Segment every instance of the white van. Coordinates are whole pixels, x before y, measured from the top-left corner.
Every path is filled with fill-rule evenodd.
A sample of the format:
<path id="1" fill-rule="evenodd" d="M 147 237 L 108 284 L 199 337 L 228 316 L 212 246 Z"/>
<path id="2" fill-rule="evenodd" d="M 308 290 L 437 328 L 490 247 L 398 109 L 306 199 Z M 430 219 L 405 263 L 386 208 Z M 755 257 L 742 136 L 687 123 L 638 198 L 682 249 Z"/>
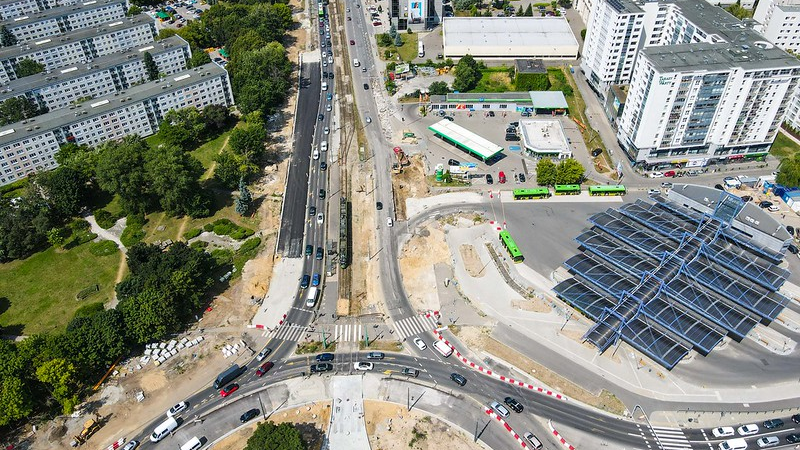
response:
<path id="1" fill-rule="evenodd" d="M 151 434 L 150 439 L 153 443 L 158 442 L 168 435 L 178 427 L 177 421 L 172 417 L 170 417 L 155 428 L 154 432 Z"/>
<path id="2" fill-rule="evenodd" d="M 453 353 L 453 349 L 442 341 L 441 340 L 437 340 L 434 344 L 434 348 L 441 353 L 444 357 L 448 357 Z"/>
<path id="3" fill-rule="evenodd" d="M 327 91 L 328 90 L 328 86 L 327 82 L 323 82 L 322 85 L 322 89 L 323 91 Z"/>
<path id="4" fill-rule="evenodd" d="M 353 63 L 354 67 L 359 67 L 361 65 L 359 61 L 357 60 L 359 59 L 353 59 Z"/>
<path id="5" fill-rule="evenodd" d="M 311 308 L 315 306 L 317 299 L 318 288 L 317 287 L 314 287 L 310 288 L 307 294 L 306 301 L 306 307 Z"/>
<path id="6" fill-rule="evenodd" d="M 728 440 L 719 444 L 719 450 L 746 450 L 748 447 L 747 442 L 742 438 L 737 438 L 735 439 Z"/>
<path id="7" fill-rule="evenodd" d="M 197 450 L 201 448 L 202 447 L 202 443 L 199 438 L 195 436 L 180 447 L 181 450 Z"/>

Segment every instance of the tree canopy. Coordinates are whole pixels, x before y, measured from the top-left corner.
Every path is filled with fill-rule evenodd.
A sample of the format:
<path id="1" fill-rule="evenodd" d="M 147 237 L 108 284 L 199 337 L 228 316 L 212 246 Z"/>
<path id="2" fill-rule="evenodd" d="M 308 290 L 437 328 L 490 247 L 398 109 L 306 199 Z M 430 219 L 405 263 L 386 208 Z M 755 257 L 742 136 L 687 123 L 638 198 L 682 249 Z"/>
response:
<path id="1" fill-rule="evenodd" d="M 277 42 L 271 42 L 266 46 L 256 50 L 245 52 L 231 62 L 228 66 L 231 77 L 231 85 L 240 110 L 245 114 L 255 111 L 261 111 L 265 116 L 270 114 L 285 101 L 291 84 L 290 78 L 292 67 L 283 46 Z"/>
<path id="2" fill-rule="evenodd" d="M 794 157 L 789 157 L 782 159 L 779 167 L 779 171 L 776 177 L 776 181 L 777 183 L 787 187 L 800 187 L 800 154 L 795 154 Z"/>
<path id="3" fill-rule="evenodd" d="M 453 83 L 453 90 L 461 92 L 466 92 L 475 88 L 483 75 L 478 68 L 478 64 L 471 55 L 467 54 L 459 60 L 454 69 L 455 73 L 455 79 Z"/>
<path id="4" fill-rule="evenodd" d="M 21 78 L 43 72 L 45 69 L 45 65 L 35 61 L 29 58 L 25 58 L 17 62 L 17 66 L 15 71 L 17 78 Z"/>
<path id="5" fill-rule="evenodd" d="M 46 113 L 47 109 L 40 108 L 31 100 L 23 96 L 9 98 L 0 103 L 0 126 L 24 120 Z"/>
<path id="6" fill-rule="evenodd" d="M 109 141 L 101 146 L 96 173 L 98 184 L 103 190 L 119 196 L 124 210 L 130 213 L 138 213 L 145 212 L 150 202 L 148 194 L 147 175 L 145 168 L 145 157 L 149 149 L 147 143 L 140 136 L 132 135 L 124 138 L 120 141 Z"/>
<path id="7" fill-rule="evenodd" d="M 429 89 L 429 93 L 432 95 L 445 95 L 451 92 L 446 82 L 442 81 L 435 81 L 430 84 Z"/>
<path id="8" fill-rule="evenodd" d="M 543 158 L 538 161 L 536 170 L 537 172 L 537 184 L 541 186 L 551 186 L 556 184 L 556 166 L 551 159 L 547 158 Z"/>
<path id="9" fill-rule="evenodd" d="M 259 425 L 248 440 L 245 450 L 306 450 L 307 448 L 298 429 L 292 423 L 282 423 L 277 425 L 272 422 L 264 422 Z"/>

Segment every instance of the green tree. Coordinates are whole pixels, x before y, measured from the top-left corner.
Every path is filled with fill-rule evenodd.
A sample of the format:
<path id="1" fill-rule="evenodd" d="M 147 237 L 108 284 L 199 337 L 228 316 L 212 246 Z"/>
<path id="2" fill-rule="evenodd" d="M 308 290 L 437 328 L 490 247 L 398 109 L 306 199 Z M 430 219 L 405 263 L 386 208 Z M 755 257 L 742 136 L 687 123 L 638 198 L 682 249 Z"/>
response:
<path id="1" fill-rule="evenodd" d="M 143 58 L 143 62 L 149 81 L 153 81 L 159 78 L 159 69 L 153 58 L 152 54 L 149 52 L 144 52 Z"/>
<path id="2" fill-rule="evenodd" d="M 266 116 L 283 103 L 291 85 L 291 63 L 288 59 L 284 47 L 276 42 L 272 42 L 265 47 L 251 52 L 246 52 L 236 61 L 232 62 L 229 66 L 231 74 L 231 84 L 239 109 L 245 114 L 255 111 L 260 111 Z"/>
<path id="3" fill-rule="evenodd" d="M 235 202 L 235 209 L 237 213 L 241 216 L 245 216 L 249 210 L 251 206 L 252 202 L 252 196 L 244 181 L 243 177 L 239 183 L 239 195 Z"/>
<path id="4" fill-rule="evenodd" d="M 746 19 L 747 18 L 751 18 L 753 15 L 753 11 L 745 8 L 741 6 L 741 2 L 737 1 L 736 3 L 729 6 L 726 9 L 729 13 L 740 20 Z"/>
<path id="5" fill-rule="evenodd" d="M 81 207 L 86 203 L 88 191 L 87 188 L 87 179 L 84 174 L 68 166 L 66 167 L 59 167 L 54 170 L 37 174 L 34 178 L 34 182 L 41 189 L 41 194 L 60 218 L 65 219 L 77 215 Z"/>
<path id="6" fill-rule="evenodd" d="M 178 30 L 171 28 L 162 28 L 158 33 L 156 40 L 160 40 L 165 39 L 169 37 L 177 35 Z"/>
<path id="7" fill-rule="evenodd" d="M 231 131 L 229 138 L 228 145 L 236 154 L 244 156 L 248 162 L 256 163 L 260 161 L 265 151 L 265 145 L 268 135 L 265 125 L 258 115 L 254 116 L 251 115 L 244 125 L 238 127 Z"/>
<path id="8" fill-rule="evenodd" d="M 231 116 L 229 108 L 223 105 L 210 104 L 205 107 L 201 114 L 205 123 L 205 131 L 211 130 L 220 131 L 226 127 L 230 123 Z"/>
<path id="9" fill-rule="evenodd" d="M 5 99 L 0 105 L 0 126 L 5 125 L 34 117 L 46 113 L 47 109 L 40 109 L 34 101 L 23 96 Z"/>
<path id="10" fill-rule="evenodd" d="M 136 5 L 132 5 L 126 12 L 126 16 L 130 16 L 129 17 L 137 15 L 142 13 L 142 8 Z"/>
<path id="11" fill-rule="evenodd" d="M 75 406 L 78 402 L 78 388 L 75 382 L 76 369 L 72 363 L 62 358 L 47 361 L 36 369 L 36 375 L 37 379 L 48 387 L 53 398 L 62 405 L 62 410 L 63 414 L 70 414 Z"/>
<path id="12" fill-rule="evenodd" d="M 61 247 L 65 241 L 64 231 L 62 228 L 54 227 L 48 231 L 47 235 L 47 239 L 49 243 L 53 246 L 57 247 Z"/>
<path id="13" fill-rule="evenodd" d="M 25 258 L 44 247 L 47 243 L 47 234 L 52 227 L 56 225 L 52 217 L 51 212 L 46 202 L 35 193 L 28 193 L 12 205 L 9 199 L 0 198 L 0 263 L 16 259 Z"/>
<path id="14" fill-rule="evenodd" d="M 292 423 L 282 423 L 278 425 L 272 422 L 264 422 L 259 425 L 248 440 L 244 450 L 262 450 L 266 449 L 273 450 L 307 450 L 306 443 L 303 441 L 302 436 L 298 429 Z"/>
<path id="15" fill-rule="evenodd" d="M 585 169 L 576 159 L 571 158 L 560 161 L 556 169 L 555 178 L 555 184 L 578 184 L 583 181 Z"/>
<path id="16" fill-rule="evenodd" d="M 29 416 L 33 410 L 33 394 L 27 387 L 22 379 L 17 376 L 5 376 L 0 379 L 0 426 L 4 426 Z"/>
<path id="17" fill-rule="evenodd" d="M 0 43 L 3 47 L 7 47 L 12 46 L 17 44 L 17 39 L 15 35 L 9 31 L 5 24 L 0 27 Z"/>
<path id="18" fill-rule="evenodd" d="M 116 359 L 126 354 L 129 350 L 126 343 L 126 329 L 122 313 L 116 309 L 103 310 L 89 316 L 81 316 L 73 318 L 67 326 L 64 341 L 70 355 L 81 373 L 81 379 L 92 379 L 105 372 Z"/>
<path id="19" fill-rule="evenodd" d="M 150 202 L 147 173 L 145 167 L 145 156 L 149 149 L 147 144 L 140 136 L 132 135 L 124 138 L 120 141 L 108 141 L 101 147 L 96 172 L 97 181 L 100 188 L 108 192 L 119 196 L 124 210 L 129 213 L 141 213 L 145 212 Z"/>
<path id="20" fill-rule="evenodd" d="M 477 0 L 455 0 L 454 2 L 454 6 L 456 10 L 461 11 L 466 11 L 470 10 L 473 6 L 477 4 Z"/>
<path id="21" fill-rule="evenodd" d="M 141 345 L 166 338 L 167 336 L 180 330 L 179 313 L 175 299 L 170 294 L 151 287 L 135 296 L 124 299 L 117 306 L 123 315 L 129 339 L 134 342 Z"/>
<path id="22" fill-rule="evenodd" d="M 525 9 L 524 16 L 527 17 L 533 17 L 533 11 L 532 4 L 528 4 L 527 8 Z"/>
<path id="23" fill-rule="evenodd" d="M 191 215 L 193 218 L 208 215 L 208 206 L 198 181 L 204 170 L 202 164 L 195 157 L 176 146 L 166 145 L 155 149 L 151 149 L 146 156 L 145 169 L 151 193 L 158 198 L 161 208 L 168 214 L 174 216 Z"/>
<path id="24" fill-rule="evenodd" d="M 204 49 L 213 46 L 214 43 L 207 29 L 204 25 L 206 18 L 207 11 L 201 20 L 196 20 L 190 21 L 176 33 L 189 43 L 192 50 L 192 54 L 195 55 L 198 51 L 203 52 L 196 49 Z"/>
<path id="25" fill-rule="evenodd" d="M 796 154 L 794 157 L 782 159 L 779 166 L 779 171 L 776 177 L 776 181 L 777 183 L 787 187 L 800 187 L 800 154 Z"/>
<path id="26" fill-rule="evenodd" d="M 400 34 L 396 34 L 394 40 L 394 46 L 396 47 L 400 47 L 403 45 L 403 41 L 402 38 Z"/>
<path id="27" fill-rule="evenodd" d="M 170 111 L 165 114 L 164 119 L 159 126 L 158 135 L 166 144 L 178 147 L 185 151 L 198 145 L 198 141 L 200 141 L 206 130 L 206 122 L 200 111 L 194 107 L 188 107 Z"/>
<path id="28" fill-rule="evenodd" d="M 211 62 L 209 54 L 202 50 L 194 48 L 192 51 L 192 55 L 189 61 L 187 61 L 187 68 L 193 68 L 202 66 Z"/>
<path id="29" fill-rule="evenodd" d="M 387 47 L 392 45 L 393 43 L 393 39 L 390 34 L 386 33 L 382 33 L 382 34 L 377 35 L 376 39 L 379 46 L 383 47 Z"/>
<path id="30" fill-rule="evenodd" d="M 446 82 L 442 81 L 436 81 L 431 83 L 428 89 L 431 95 L 445 95 L 450 92 L 450 90 Z"/>
<path id="31" fill-rule="evenodd" d="M 214 170 L 214 179 L 218 181 L 222 186 L 232 189 L 236 186 L 238 180 L 244 178 L 246 181 L 258 173 L 259 167 L 255 164 L 249 161 L 243 156 L 235 153 L 229 150 L 225 150 L 215 157 L 217 164 Z"/>
<path id="32" fill-rule="evenodd" d="M 391 39 L 393 40 L 395 39 L 397 35 L 397 31 L 396 27 L 392 24 L 390 27 L 388 34 Z"/>
<path id="33" fill-rule="evenodd" d="M 580 32 L 581 40 L 584 41 L 585 41 L 587 29 L 582 29 Z"/>
<path id="34" fill-rule="evenodd" d="M 453 83 L 453 90 L 461 92 L 466 92 L 475 88 L 483 75 L 478 68 L 478 64 L 471 55 L 468 54 L 462 57 L 454 69 L 455 71 L 455 79 Z"/>
<path id="35" fill-rule="evenodd" d="M 40 73 L 45 70 L 45 65 L 35 61 L 29 58 L 25 58 L 17 62 L 16 70 L 15 71 L 17 78 L 21 78 Z"/>
<path id="36" fill-rule="evenodd" d="M 247 30 L 244 34 L 240 35 L 232 44 L 226 47 L 231 60 L 235 60 L 242 55 L 248 52 L 257 50 L 260 48 L 265 47 L 268 43 L 254 30 Z"/>
<path id="37" fill-rule="evenodd" d="M 538 161 L 536 170 L 537 172 L 537 184 L 541 186 L 551 186 L 556 184 L 556 166 L 551 159 L 544 158 Z"/>
<path id="38" fill-rule="evenodd" d="M 72 143 L 64 143 L 54 157 L 56 161 L 61 167 L 68 167 L 81 173 L 86 180 L 94 178 L 99 157 L 99 152 L 94 148 L 84 145 L 80 145 Z"/>

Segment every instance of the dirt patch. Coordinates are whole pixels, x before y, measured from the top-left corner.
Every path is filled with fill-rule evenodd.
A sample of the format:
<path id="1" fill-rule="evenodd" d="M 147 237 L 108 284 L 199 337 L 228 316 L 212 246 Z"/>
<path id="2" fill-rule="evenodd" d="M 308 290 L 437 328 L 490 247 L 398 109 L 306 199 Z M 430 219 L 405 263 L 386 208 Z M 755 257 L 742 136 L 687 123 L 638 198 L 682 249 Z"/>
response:
<path id="1" fill-rule="evenodd" d="M 431 224 L 413 236 L 401 250 L 399 262 L 404 285 L 412 306 L 418 310 L 439 310 L 440 306 L 436 286 L 436 280 L 434 270 L 435 264 L 450 263 L 450 255 L 441 224 L 437 223 Z"/>
<path id="2" fill-rule="evenodd" d="M 411 164 L 403 169 L 403 173 L 392 176 L 393 193 L 395 202 L 397 220 L 406 220 L 406 198 L 419 198 L 427 196 L 430 191 L 425 178 L 424 162 L 420 155 L 415 155 L 409 158 Z"/>
<path id="3" fill-rule="evenodd" d="M 483 265 L 477 252 L 473 245 L 466 244 L 462 244 L 459 249 L 465 268 L 469 275 L 474 278 L 479 278 L 483 276 Z"/>
<path id="4" fill-rule="evenodd" d="M 485 448 L 475 442 L 460 429 L 455 428 L 444 422 L 423 412 L 415 411 L 409 412 L 401 406 L 372 400 L 365 400 L 364 407 L 367 433 L 369 437 L 370 447 L 375 450 L 405 450 L 409 449 L 426 450 L 437 450 L 443 448 L 457 448 L 461 450 L 480 450 Z"/>
<path id="5" fill-rule="evenodd" d="M 363 340 L 359 342 L 359 350 L 372 351 L 399 352 L 403 351 L 403 346 L 400 342 L 396 341 L 379 340 L 370 342 L 369 346 L 364 346 Z"/>
<path id="6" fill-rule="evenodd" d="M 281 412 L 269 418 L 269 420 L 275 423 L 283 423 L 287 422 L 291 423 L 300 424 L 301 431 L 304 427 L 312 426 L 316 429 L 326 433 L 330 418 L 330 402 L 317 402 L 314 404 Z M 214 447 L 215 450 L 241 450 L 245 448 L 247 441 L 257 427 L 259 422 L 253 422 L 237 431 L 219 442 Z"/>
<path id="7" fill-rule="evenodd" d="M 166 375 L 161 371 L 155 371 L 157 372 L 145 373 L 141 378 L 139 384 L 140 388 L 148 392 L 152 392 L 161 389 L 167 385 L 168 381 Z"/>
<path id="8" fill-rule="evenodd" d="M 485 327 L 455 327 L 451 330 L 456 333 L 460 340 L 473 351 L 484 351 L 509 363 L 524 371 L 544 384 L 574 399 L 615 414 L 623 414 L 626 409 L 623 403 L 609 391 L 603 390 L 597 394 L 588 391 L 513 349 L 492 338 Z"/>
<path id="9" fill-rule="evenodd" d="M 349 307 L 349 315 L 355 315 L 364 314 L 370 312 L 377 312 L 382 302 L 377 293 L 381 291 L 370 281 L 378 278 L 378 264 L 377 253 L 380 249 L 375 242 L 374 216 L 375 202 L 381 200 L 367 194 L 375 191 L 371 165 L 367 163 L 361 163 L 356 160 L 354 166 L 349 169 L 351 184 L 351 197 L 352 263 L 349 269 L 351 276 L 351 297 Z"/>
<path id="10" fill-rule="evenodd" d="M 535 312 L 540 313 L 548 313 L 552 311 L 552 307 L 544 301 L 535 297 L 533 299 L 517 300 L 512 300 L 511 304 L 512 308 L 519 309 L 525 311 Z"/>

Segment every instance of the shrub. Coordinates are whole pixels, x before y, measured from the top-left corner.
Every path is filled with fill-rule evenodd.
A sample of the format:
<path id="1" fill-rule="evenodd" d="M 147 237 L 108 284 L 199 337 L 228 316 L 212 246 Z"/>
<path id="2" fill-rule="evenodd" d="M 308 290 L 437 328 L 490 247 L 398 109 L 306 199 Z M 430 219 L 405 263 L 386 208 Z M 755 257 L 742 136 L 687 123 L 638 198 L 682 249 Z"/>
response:
<path id="1" fill-rule="evenodd" d="M 253 235 L 255 231 L 238 225 L 228 219 L 220 219 L 210 224 L 206 224 L 203 230 L 211 231 L 220 236 L 229 236 L 234 239 L 240 240 Z"/>
<path id="2" fill-rule="evenodd" d="M 92 241 L 98 236 L 90 231 L 84 230 L 74 233 L 72 239 L 67 242 L 64 247 L 67 248 L 72 248 L 83 244 Z"/>
<path id="3" fill-rule="evenodd" d="M 184 233 L 183 238 L 188 241 L 189 240 L 194 238 L 200 235 L 203 231 L 202 229 L 198 228 L 193 228 L 195 229 L 191 229 Z"/>
<path id="4" fill-rule="evenodd" d="M 97 223 L 100 227 L 104 229 L 108 229 L 114 226 L 119 217 L 113 214 L 106 210 L 102 209 L 97 209 L 99 210 L 94 211 L 94 216 Z"/>
<path id="5" fill-rule="evenodd" d="M 91 229 L 91 224 L 87 221 L 83 219 L 75 219 L 69 224 L 69 228 L 73 230 L 73 232 L 78 232 L 82 230 L 87 230 Z"/>
<path id="6" fill-rule="evenodd" d="M 247 254 L 253 251 L 258 248 L 261 242 L 261 238 L 255 237 L 247 240 L 238 250 L 237 253 L 241 255 Z"/>
<path id="7" fill-rule="evenodd" d="M 99 242 L 93 242 L 90 246 L 90 253 L 96 256 L 106 256 L 111 255 L 115 253 L 119 250 L 117 245 L 114 241 L 104 240 Z"/>
<path id="8" fill-rule="evenodd" d="M 234 254 L 232 250 L 226 249 L 216 249 L 211 252 L 212 259 L 214 259 L 215 263 L 218 267 L 231 264 L 232 263 Z"/>
<path id="9" fill-rule="evenodd" d="M 121 242 L 124 246 L 129 248 L 143 240 L 146 234 L 143 229 L 143 227 L 146 222 L 144 215 L 140 214 L 134 214 L 127 217 L 126 226 L 120 238 Z"/>
<path id="10" fill-rule="evenodd" d="M 236 227 L 238 228 L 234 230 L 228 235 L 233 239 L 240 240 L 252 236 L 254 233 L 254 231 L 248 228 L 240 227 Z"/>
<path id="11" fill-rule="evenodd" d="M 190 243 L 190 248 L 197 250 L 203 250 L 209 245 L 208 242 L 199 240 L 194 242 Z"/>
<path id="12" fill-rule="evenodd" d="M 90 317 L 100 312 L 104 311 L 104 306 L 102 302 L 92 302 L 94 303 L 89 303 L 78 308 L 73 315 L 73 319 L 80 317 Z"/>

